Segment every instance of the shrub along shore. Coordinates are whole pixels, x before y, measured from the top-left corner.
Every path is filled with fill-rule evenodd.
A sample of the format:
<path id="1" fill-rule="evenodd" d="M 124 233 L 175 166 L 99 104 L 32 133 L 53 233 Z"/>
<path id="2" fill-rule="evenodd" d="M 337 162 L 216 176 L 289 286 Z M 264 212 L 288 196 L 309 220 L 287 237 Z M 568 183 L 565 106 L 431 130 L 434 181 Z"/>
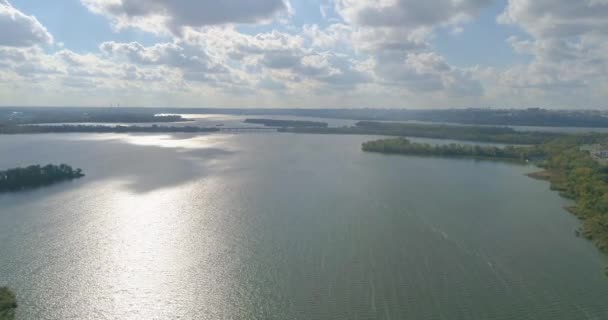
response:
<path id="1" fill-rule="evenodd" d="M 14 319 L 17 306 L 16 296 L 9 289 L 5 287 L 0 287 L 0 320 L 10 320 Z"/>

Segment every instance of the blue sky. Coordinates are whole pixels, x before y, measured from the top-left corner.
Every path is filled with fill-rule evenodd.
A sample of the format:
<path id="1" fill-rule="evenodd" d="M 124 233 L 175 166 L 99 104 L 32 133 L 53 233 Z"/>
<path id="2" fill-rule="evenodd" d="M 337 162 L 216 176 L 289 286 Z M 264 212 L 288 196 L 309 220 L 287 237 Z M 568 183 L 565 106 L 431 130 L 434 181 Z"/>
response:
<path id="1" fill-rule="evenodd" d="M 525 37 L 525 34 L 518 27 L 514 26 L 498 24 L 495 19 L 504 11 L 507 4 L 506 1 L 497 1 L 490 6 L 482 10 L 477 18 L 462 26 L 463 30 L 461 34 L 455 35 L 448 29 L 442 29 L 437 33 L 437 37 L 433 42 L 434 47 L 445 56 L 449 63 L 460 67 L 473 66 L 478 64 L 485 65 L 492 65 L 500 67 L 505 67 L 517 61 L 526 61 L 527 59 L 514 53 L 512 49 L 506 41 L 510 36 L 516 36 Z"/>
<path id="2" fill-rule="evenodd" d="M 62 43 L 71 50 L 82 53 L 89 52 L 97 50 L 99 44 L 106 41 L 137 42 L 148 45 L 152 45 L 160 40 L 157 36 L 134 29 L 128 29 L 115 33 L 105 17 L 92 13 L 77 0 L 42 1 L 36 0 L 13 0 L 11 3 L 18 9 L 33 15 L 43 24 L 54 37 L 56 42 Z M 52 51 L 54 48 L 46 48 Z"/>
<path id="3" fill-rule="evenodd" d="M 527 0 L 367 0 L 260 0 L 204 1 L 66 0 L 48 1 L 26 0 L 0 0 L 0 24 L 7 32 L 0 36 L 0 105 L 107 105 L 119 100 L 124 105 L 142 106 L 171 105 L 177 106 L 340 107 L 438 108 L 492 106 L 496 107 L 605 108 L 608 61 L 605 54 L 607 33 L 608 1 Z"/>

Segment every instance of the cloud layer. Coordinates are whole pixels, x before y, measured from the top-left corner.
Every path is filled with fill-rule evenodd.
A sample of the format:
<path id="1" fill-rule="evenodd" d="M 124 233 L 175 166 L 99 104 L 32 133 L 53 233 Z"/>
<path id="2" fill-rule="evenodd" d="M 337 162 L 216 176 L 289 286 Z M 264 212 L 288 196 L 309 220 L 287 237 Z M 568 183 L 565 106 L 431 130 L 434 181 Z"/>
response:
<path id="1" fill-rule="evenodd" d="M 39 44 L 49 44 L 53 42 L 53 38 L 47 30 L 35 17 L 27 15 L 16 9 L 6 0 L 0 0 L 0 46 L 4 46 L 27 47 Z"/>
<path id="2" fill-rule="evenodd" d="M 71 49 L 70 44 L 54 44 L 54 38 L 35 16 L 18 10 L 5 0 L 0 0 L 0 29 L 9 31 L 0 33 L 0 93 L 12 104 L 69 104 L 106 105 L 116 100 L 135 105 L 306 107 L 472 107 L 491 105 L 505 107 L 603 107 L 608 97 L 608 4 L 605 0 L 509 0 L 493 27 L 519 30 L 503 40 L 512 48 L 513 62 L 507 66 L 483 65 L 455 65 L 450 63 L 449 53 L 436 48 L 438 34 L 466 32 L 469 23 L 476 21 L 494 1 L 488 0 L 319 0 L 318 6 L 322 21 L 302 22 L 293 0 L 269 0 L 255 1 L 81 0 L 82 5 L 93 14 L 104 16 L 118 35 L 126 28 L 136 29 L 158 40 L 154 43 L 107 41 L 98 44 L 98 49 L 84 52 Z M 27 94 L 34 90 L 39 94 L 33 96 Z"/>

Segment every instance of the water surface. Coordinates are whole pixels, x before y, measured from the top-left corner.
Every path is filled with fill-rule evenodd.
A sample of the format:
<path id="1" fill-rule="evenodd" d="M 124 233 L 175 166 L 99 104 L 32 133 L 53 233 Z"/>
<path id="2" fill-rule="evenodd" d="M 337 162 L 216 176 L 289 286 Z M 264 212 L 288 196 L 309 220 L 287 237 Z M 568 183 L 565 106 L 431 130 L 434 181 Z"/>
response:
<path id="1" fill-rule="evenodd" d="M 37 163 L 66 163 L 82 168 L 88 176 L 79 180 L 28 192 L 0 195 L 0 284 L 14 288 L 19 298 L 18 319 L 410 319 L 421 320 L 502 319 L 608 319 L 608 279 L 601 273 L 608 262 L 589 242 L 573 236 L 579 222 L 561 208 L 569 203 L 550 190 L 547 183 L 523 176 L 535 168 L 494 162 L 379 155 L 360 152 L 360 143 L 375 137 L 275 134 L 228 135 L 114 135 L 64 134 L 0 136 L 0 169 Z"/>

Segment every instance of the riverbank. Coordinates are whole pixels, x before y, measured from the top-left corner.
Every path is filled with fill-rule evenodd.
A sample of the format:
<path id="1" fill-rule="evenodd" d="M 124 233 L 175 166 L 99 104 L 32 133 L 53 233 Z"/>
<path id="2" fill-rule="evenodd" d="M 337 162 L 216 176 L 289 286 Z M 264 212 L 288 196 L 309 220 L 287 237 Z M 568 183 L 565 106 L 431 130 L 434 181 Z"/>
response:
<path id="1" fill-rule="evenodd" d="M 531 178 L 549 181 L 553 190 L 558 191 L 561 196 L 574 200 L 576 204 L 566 209 L 582 221 L 582 226 L 577 233 L 592 241 L 600 251 L 608 254 L 608 166 L 594 160 L 590 153 L 582 148 L 582 145 L 607 139 L 606 135 L 567 135 L 530 147 L 514 147 L 510 146 L 503 148 L 460 145 L 455 144 L 440 146 L 412 143 L 405 139 L 384 139 L 362 143 L 363 151 L 393 154 L 415 155 L 419 156 L 486 158 L 510 161 L 516 160 L 532 162 L 545 170 L 526 174 Z"/>
<path id="2" fill-rule="evenodd" d="M 544 173 L 533 176 L 543 178 L 551 183 L 551 189 L 559 192 L 561 196 L 574 200 L 576 204 L 566 209 L 577 217 L 583 222 L 579 233 L 592 242 L 603 252 L 608 254 L 608 191 L 607 168 L 593 160 L 589 154 L 577 148 L 570 148 L 550 155 L 544 166 L 548 170 Z"/>
<path id="3" fill-rule="evenodd" d="M 544 171 L 539 171 L 526 174 L 528 177 L 533 178 L 539 180 L 546 180 L 544 181 L 550 180 L 553 174 L 550 172 L 546 170 L 542 170 Z"/>

